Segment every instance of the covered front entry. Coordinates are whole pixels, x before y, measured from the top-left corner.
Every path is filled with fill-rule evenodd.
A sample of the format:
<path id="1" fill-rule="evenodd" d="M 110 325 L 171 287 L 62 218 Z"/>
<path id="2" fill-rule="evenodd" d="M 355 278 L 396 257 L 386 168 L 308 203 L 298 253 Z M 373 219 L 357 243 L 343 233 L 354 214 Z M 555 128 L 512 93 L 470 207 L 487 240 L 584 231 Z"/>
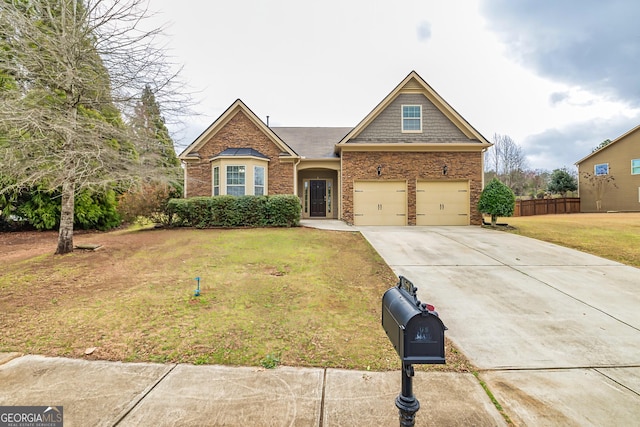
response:
<path id="1" fill-rule="evenodd" d="M 325 218 L 334 219 L 338 217 L 338 197 L 336 184 L 337 180 L 337 172 L 331 170 L 312 169 L 300 171 L 298 175 L 298 193 L 300 197 L 302 206 L 302 218 Z"/>
<path id="2" fill-rule="evenodd" d="M 469 185 L 467 181 L 424 181 L 422 182 L 417 182 L 416 205 L 416 225 L 469 225 Z"/>
<path id="3" fill-rule="evenodd" d="M 407 225 L 407 212 L 406 181 L 356 181 L 354 184 L 354 197 L 353 201 L 354 207 L 354 224 L 363 226 L 368 225 L 385 225 L 389 226 L 396 225 Z"/>

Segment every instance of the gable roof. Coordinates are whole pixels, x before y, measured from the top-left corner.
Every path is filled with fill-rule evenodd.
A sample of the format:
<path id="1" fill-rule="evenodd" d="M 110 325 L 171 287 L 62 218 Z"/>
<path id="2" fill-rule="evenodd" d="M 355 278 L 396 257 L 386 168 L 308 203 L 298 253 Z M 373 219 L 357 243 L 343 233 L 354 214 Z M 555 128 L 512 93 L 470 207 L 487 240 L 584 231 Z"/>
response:
<path id="1" fill-rule="evenodd" d="M 284 141 L 303 157 L 309 159 L 337 158 L 334 149 L 335 145 L 347 134 L 354 128 L 349 127 L 273 127 L 272 130 Z"/>
<path id="2" fill-rule="evenodd" d="M 234 117 L 240 112 L 244 113 L 247 118 L 263 132 L 266 136 L 270 138 L 275 145 L 278 146 L 284 156 L 290 156 L 296 158 L 300 156 L 277 135 L 260 119 L 239 99 L 238 99 L 219 117 L 193 142 L 177 157 L 182 160 L 198 158 L 198 150 L 213 136 L 220 130 Z"/>
<path id="3" fill-rule="evenodd" d="M 615 139 L 605 146 L 599 149 L 592 152 L 583 158 L 574 163 L 575 165 L 579 165 L 580 164 L 591 157 L 602 152 L 603 151 L 613 145 L 619 141 L 624 139 L 628 136 L 639 130 L 640 130 L 640 124 L 632 129 Z"/>
<path id="4" fill-rule="evenodd" d="M 388 95 L 354 128 L 335 146 L 337 151 L 350 140 L 356 138 L 366 127 L 372 123 L 379 114 L 383 111 L 402 93 L 421 93 L 439 110 L 466 136 L 470 139 L 475 140 L 484 145 L 491 146 L 492 144 L 474 128 L 454 109 L 430 86 L 414 71 L 413 71 Z"/>

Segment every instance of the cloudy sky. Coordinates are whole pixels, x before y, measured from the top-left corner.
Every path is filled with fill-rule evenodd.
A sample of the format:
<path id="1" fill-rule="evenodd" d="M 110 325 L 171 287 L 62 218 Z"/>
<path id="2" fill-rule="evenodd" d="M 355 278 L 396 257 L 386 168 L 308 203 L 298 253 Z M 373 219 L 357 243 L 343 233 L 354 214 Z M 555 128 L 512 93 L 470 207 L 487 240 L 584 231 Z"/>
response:
<path id="1" fill-rule="evenodd" d="M 176 63 L 183 65 L 182 77 L 194 93 L 198 115 L 186 119 L 182 128 L 172 127 L 179 152 L 239 97 L 259 116 L 273 126 L 355 126 L 413 69 L 490 141 L 495 133 L 509 136 L 525 150 L 530 169 L 550 169 L 570 167 L 605 139 L 613 139 L 640 124 L 640 3 L 636 0 L 459 0 L 453 1 L 431 0 L 253 0 L 233 1 L 211 0 L 148 0 L 158 22 L 168 22 L 168 50 Z"/>

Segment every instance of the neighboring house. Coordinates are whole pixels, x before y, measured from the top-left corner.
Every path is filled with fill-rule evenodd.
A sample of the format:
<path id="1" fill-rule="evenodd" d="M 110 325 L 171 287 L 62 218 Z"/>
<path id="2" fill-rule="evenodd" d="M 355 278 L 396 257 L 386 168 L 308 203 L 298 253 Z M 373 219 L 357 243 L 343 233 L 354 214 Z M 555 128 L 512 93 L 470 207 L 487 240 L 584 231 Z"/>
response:
<path id="1" fill-rule="evenodd" d="M 303 218 L 333 218 L 357 225 L 458 225 L 481 224 L 482 218 L 476 207 L 483 185 L 484 152 L 492 145 L 448 104 L 415 72 L 411 73 L 354 128 L 327 128 L 269 127 L 240 100 L 236 101 L 196 139 L 179 157 L 183 161 L 185 176 L 184 197 L 199 196 L 269 194 L 297 194 L 301 200 Z"/>
<path id="2" fill-rule="evenodd" d="M 602 148 L 590 154 L 577 162 L 579 179 L 579 191 L 581 212 L 614 211 L 640 211 L 640 126 L 637 126 Z"/>

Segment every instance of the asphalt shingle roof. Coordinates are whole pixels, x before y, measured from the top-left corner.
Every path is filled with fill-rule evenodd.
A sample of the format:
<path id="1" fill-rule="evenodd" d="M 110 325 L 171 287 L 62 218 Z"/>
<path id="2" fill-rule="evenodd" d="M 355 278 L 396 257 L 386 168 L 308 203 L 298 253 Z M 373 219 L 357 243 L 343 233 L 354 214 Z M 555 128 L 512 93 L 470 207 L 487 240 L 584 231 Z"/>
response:
<path id="1" fill-rule="evenodd" d="M 263 158 L 268 159 L 267 156 L 252 148 L 228 148 L 213 157 L 225 156 L 223 157 L 241 157 L 239 156 L 245 157 L 249 156 Z"/>
<path id="2" fill-rule="evenodd" d="M 350 132 L 353 128 L 341 127 L 272 127 L 271 130 L 277 135 L 290 147 L 298 154 L 308 159 L 335 158 L 337 157 L 334 151 L 335 144 L 341 141 L 343 137 Z"/>

